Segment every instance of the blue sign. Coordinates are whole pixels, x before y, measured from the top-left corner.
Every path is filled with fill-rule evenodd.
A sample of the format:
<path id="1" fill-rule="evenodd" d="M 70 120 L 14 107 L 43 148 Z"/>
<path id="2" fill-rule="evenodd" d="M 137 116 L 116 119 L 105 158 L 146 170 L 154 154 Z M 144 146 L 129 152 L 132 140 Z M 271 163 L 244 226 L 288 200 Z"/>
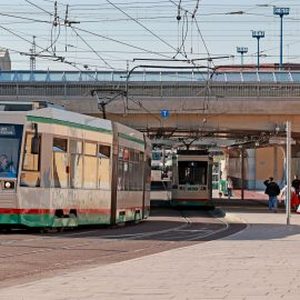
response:
<path id="1" fill-rule="evenodd" d="M 170 114 L 168 110 L 164 109 L 160 111 L 160 114 L 162 118 L 168 118 Z"/>

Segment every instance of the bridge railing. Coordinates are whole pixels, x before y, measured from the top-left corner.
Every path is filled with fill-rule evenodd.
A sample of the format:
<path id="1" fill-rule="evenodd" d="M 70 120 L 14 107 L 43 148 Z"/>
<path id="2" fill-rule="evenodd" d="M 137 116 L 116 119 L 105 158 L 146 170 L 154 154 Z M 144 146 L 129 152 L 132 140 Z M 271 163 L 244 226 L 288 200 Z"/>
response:
<path id="1" fill-rule="evenodd" d="M 129 80 L 131 82 L 204 82 L 209 79 L 213 82 L 250 82 L 264 82 L 271 83 L 296 82 L 300 83 L 300 71 L 281 71 L 271 72 L 261 71 L 257 72 L 253 71 L 241 72 L 218 72 L 210 73 L 194 70 L 196 71 L 137 71 L 131 74 Z M 0 71 L 0 82 L 48 82 L 46 83 L 55 82 L 125 82 L 127 77 L 127 71 L 121 71 L 51 71 L 47 70 L 43 71 L 36 71 L 19 70 L 15 71 Z"/>

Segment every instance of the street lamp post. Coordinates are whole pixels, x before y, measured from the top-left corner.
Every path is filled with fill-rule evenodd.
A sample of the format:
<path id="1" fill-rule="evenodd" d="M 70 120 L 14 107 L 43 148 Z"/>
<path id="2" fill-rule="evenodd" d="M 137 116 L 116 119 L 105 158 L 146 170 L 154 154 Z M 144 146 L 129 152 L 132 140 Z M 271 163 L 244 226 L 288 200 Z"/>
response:
<path id="1" fill-rule="evenodd" d="M 260 61 L 259 62 L 260 55 L 260 38 L 264 38 L 265 36 L 265 31 L 252 31 L 252 37 L 257 39 L 257 68 L 259 71 Z"/>
<path id="2" fill-rule="evenodd" d="M 243 66 L 244 61 L 243 57 L 244 59 L 244 54 L 248 52 L 248 48 L 246 47 L 237 47 L 236 50 L 237 48 L 237 53 L 240 53 L 241 55 L 241 66 Z"/>
<path id="3" fill-rule="evenodd" d="M 282 69 L 283 63 L 283 16 L 285 15 L 289 15 L 289 8 L 285 7 L 276 7 L 276 5 L 273 9 L 273 14 L 275 15 L 279 15 L 280 17 L 280 61 L 279 68 Z"/>

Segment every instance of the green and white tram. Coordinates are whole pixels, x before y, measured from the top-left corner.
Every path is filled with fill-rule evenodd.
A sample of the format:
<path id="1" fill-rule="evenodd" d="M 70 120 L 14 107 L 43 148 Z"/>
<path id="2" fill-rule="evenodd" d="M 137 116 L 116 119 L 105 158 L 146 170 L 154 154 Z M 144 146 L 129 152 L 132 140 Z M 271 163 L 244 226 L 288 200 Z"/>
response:
<path id="1" fill-rule="evenodd" d="M 71 227 L 90 224 L 116 224 L 121 222 L 141 220 L 149 216 L 150 206 L 151 160 L 151 143 L 142 133 L 118 123 L 96 118 L 51 107 L 25 111 L 8 111 L 0 104 L 0 226 L 11 227 L 25 226 L 30 227 Z"/>
<path id="2" fill-rule="evenodd" d="M 173 156 L 172 196 L 171 205 L 174 206 L 201 206 L 214 208 L 214 204 L 212 198 L 212 167 L 213 161 L 211 156 L 205 150 L 178 150 L 176 155 Z"/>

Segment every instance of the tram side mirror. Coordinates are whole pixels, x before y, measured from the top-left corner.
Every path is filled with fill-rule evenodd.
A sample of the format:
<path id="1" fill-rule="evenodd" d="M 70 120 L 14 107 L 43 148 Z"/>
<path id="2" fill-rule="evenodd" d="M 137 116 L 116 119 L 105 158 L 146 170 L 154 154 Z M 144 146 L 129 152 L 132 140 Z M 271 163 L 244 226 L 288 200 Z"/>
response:
<path id="1" fill-rule="evenodd" d="M 40 138 L 38 136 L 34 136 L 31 141 L 31 154 L 39 154 L 40 146 Z"/>
<path id="2" fill-rule="evenodd" d="M 37 124 L 33 124 L 34 132 L 34 136 L 32 137 L 31 144 L 31 154 L 39 154 L 40 150 L 40 137 L 38 135 L 38 131 Z"/>

